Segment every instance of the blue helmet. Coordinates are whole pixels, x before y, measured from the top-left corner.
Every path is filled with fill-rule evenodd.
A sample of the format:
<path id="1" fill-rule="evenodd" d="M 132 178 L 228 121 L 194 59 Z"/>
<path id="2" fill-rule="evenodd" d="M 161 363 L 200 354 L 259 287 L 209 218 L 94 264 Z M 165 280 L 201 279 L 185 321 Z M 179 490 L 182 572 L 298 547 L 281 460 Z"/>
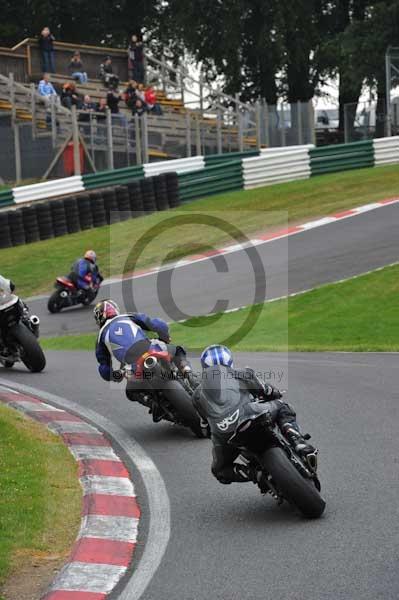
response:
<path id="1" fill-rule="evenodd" d="M 206 348 L 202 353 L 200 358 L 202 367 L 205 368 L 214 366 L 218 366 L 233 367 L 233 359 L 231 351 L 226 347 L 222 345 L 211 345 Z"/>

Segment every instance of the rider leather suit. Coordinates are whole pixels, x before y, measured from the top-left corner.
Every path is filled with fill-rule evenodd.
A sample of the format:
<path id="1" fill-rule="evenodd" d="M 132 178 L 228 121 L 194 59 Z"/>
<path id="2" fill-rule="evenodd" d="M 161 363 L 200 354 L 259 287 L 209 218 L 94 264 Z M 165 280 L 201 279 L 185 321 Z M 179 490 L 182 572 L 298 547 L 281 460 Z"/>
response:
<path id="1" fill-rule="evenodd" d="M 76 260 L 71 269 L 71 272 L 69 276 L 78 289 L 81 289 L 86 291 L 90 288 L 90 284 L 85 278 L 88 274 L 92 275 L 94 284 L 99 284 L 103 279 L 100 273 L 97 265 L 88 260 L 84 258 L 80 258 Z"/>
<path id="2" fill-rule="evenodd" d="M 166 348 L 172 356 L 175 364 L 180 371 L 187 365 L 186 354 L 183 348 L 169 344 L 169 328 L 166 322 L 157 318 L 151 318 L 143 313 L 134 313 L 130 314 L 119 315 L 106 322 L 99 332 L 96 348 L 96 357 L 99 364 L 99 372 L 102 378 L 109 381 L 113 379 L 119 381 L 121 366 L 128 365 L 133 367 L 138 358 L 154 345 L 161 345 L 161 349 Z M 140 388 L 129 381 L 126 390 L 126 394 L 130 400 L 138 400 L 136 395 Z M 160 340 L 151 340 L 146 336 L 145 331 L 151 331 L 158 334 Z"/>
<path id="3" fill-rule="evenodd" d="M 249 472 L 248 467 L 234 462 L 240 451 L 227 443 L 236 429 L 237 425 L 249 415 L 264 413 L 269 413 L 272 420 L 283 432 L 289 427 L 299 432 L 294 410 L 286 403 L 280 400 L 281 394 L 271 386 L 266 386 L 266 397 L 264 387 L 257 378 L 251 368 L 241 371 L 223 366 L 205 368 L 202 373 L 202 380 L 193 396 L 194 405 L 201 417 L 209 423 L 213 447 L 212 474 L 222 483 L 245 482 L 253 479 L 253 474 Z M 256 398 L 262 399 L 262 403 L 256 402 Z"/>

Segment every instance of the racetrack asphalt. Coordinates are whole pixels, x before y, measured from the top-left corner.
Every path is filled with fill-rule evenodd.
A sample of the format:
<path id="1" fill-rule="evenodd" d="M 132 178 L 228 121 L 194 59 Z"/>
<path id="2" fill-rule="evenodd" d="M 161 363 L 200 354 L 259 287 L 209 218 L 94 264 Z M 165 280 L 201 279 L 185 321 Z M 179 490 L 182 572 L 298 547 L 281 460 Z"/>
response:
<path id="1" fill-rule="evenodd" d="M 8 371 L 0 369 L 1 377 L 58 394 L 93 410 L 115 422 L 142 445 L 159 469 L 165 481 L 171 504 L 171 539 L 159 570 L 143 595 L 141 600 L 210 600 L 396 600 L 399 596 L 399 573 L 397 567 L 399 534 L 398 517 L 399 446 L 398 429 L 399 374 L 397 354 L 344 354 L 339 353 L 305 354 L 236 354 L 236 366 L 252 365 L 256 370 L 266 372 L 270 382 L 288 389 L 287 400 L 295 406 L 302 428 L 311 433 L 320 450 L 320 477 L 327 504 L 325 515 L 318 521 L 307 521 L 296 515 L 288 508 L 278 507 L 270 497 L 262 497 L 253 484 L 220 485 L 210 474 L 210 441 L 195 439 L 187 430 L 164 423 L 153 424 L 145 409 L 128 401 L 119 387 L 106 384 L 97 376 L 94 354 L 83 352 L 48 352 L 48 367 L 41 375 L 31 375 L 22 367 Z"/>
<path id="2" fill-rule="evenodd" d="M 250 259 L 245 251 L 240 251 L 208 260 L 183 266 L 177 269 L 132 280 L 128 284 L 133 291 L 133 298 L 123 293 L 121 282 L 103 286 L 99 298 L 112 297 L 127 310 L 136 310 L 173 321 L 213 312 L 217 300 L 227 300 L 225 308 L 233 308 L 253 304 L 255 297 L 258 302 L 305 290 L 326 283 L 350 277 L 397 261 L 399 256 L 398 226 L 399 216 L 399 204 L 395 204 L 349 218 L 253 248 L 249 251 L 260 260 Z M 29 301 L 30 310 L 41 318 L 41 332 L 43 336 L 50 336 L 91 331 L 95 328 L 91 313 L 92 308 L 78 307 L 66 310 L 58 315 L 48 315 L 45 298 Z M 266 295 L 255 295 L 255 282 L 261 283 L 266 276 Z M 171 281 L 171 294 L 167 292 L 169 276 Z"/>

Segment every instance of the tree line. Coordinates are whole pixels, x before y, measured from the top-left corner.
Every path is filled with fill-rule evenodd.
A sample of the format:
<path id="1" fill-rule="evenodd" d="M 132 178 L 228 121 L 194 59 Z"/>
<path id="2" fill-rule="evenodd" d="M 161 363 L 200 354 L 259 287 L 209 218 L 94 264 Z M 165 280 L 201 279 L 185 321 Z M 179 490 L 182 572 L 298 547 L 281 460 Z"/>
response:
<path id="1" fill-rule="evenodd" d="M 0 25 L 0 45 L 10 45 L 25 37 L 37 34 L 44 25 L 49 25 L 58 39 L 66 41 L 121 46 L 126 45 L 130 34 L 143 30 L 147 33 L 149 44 L 156 52 L 167 51 L 170 56 L 177 58 L 187 52 L 201 62 L 209 80 L 222 78 L 226 92 L 233 95 L 239 93 L 243 101 L 265 98 L 270 105 L 283 98 L 290 102 L 306 101 L 318 94 L 326 81 L 337 77 L 339 84 L 340 127 L 343 128 L 343 106 L 348 103 L 357 104 L 363 85 L 367 84 L 375 90 L 378 100 L 377 112 L 383 112 L 385 100 L 385 52 L 389 45 L 399 45 L 399 0 L 239 0 L 197 0 L 193 3 L 179 0 L 130 0 L 88 2 L 81 0 L 22 0 L 18 1 L 2 0 L 5 4 Z"/>

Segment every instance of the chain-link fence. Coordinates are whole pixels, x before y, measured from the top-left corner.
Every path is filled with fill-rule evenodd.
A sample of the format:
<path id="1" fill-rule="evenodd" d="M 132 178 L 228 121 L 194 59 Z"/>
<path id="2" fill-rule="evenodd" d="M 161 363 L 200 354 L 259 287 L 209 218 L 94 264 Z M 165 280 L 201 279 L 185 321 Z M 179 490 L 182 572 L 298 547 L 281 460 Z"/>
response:
<path id="1" fill-rule="evenodd" d="M 344 106 L 344 130 L 346 143 L 388 136 L 388 123 L 385 106 L 382 110 L 378 108 L 375 103 L 351 103 Z M 399 131 L 399 108 L 397 104 L 392 105 L 392 135 L 397 135 Z"/>

